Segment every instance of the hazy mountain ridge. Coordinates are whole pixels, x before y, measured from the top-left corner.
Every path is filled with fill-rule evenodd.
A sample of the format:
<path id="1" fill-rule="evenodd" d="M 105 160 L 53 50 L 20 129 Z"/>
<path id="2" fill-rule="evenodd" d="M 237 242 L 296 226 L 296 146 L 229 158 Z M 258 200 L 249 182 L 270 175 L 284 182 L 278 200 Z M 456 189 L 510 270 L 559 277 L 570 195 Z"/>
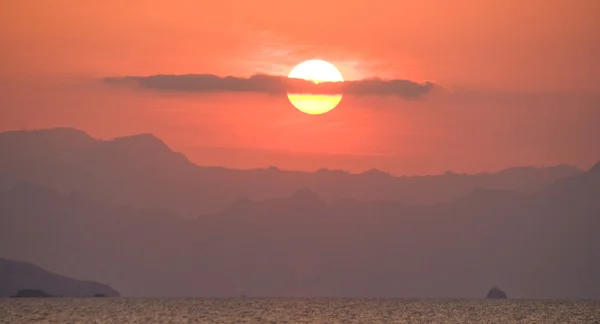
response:
<path id="1" fill-rule="evenodd" d="M 78 280 L 55 274 L 47 271 L 31 263 L 0 258 L 0 298 L 5 298 L 16 294 L 19 290 L 30 289 L 38 289 L 53 296 L 68 297 L 91 297 L 97 294 L 102 294 L 107 297 L 115 297 L 119 296 L 119 292 L 106 285 L 91 281 Z"/>
<path id="2" fill-rule="evenodd" d="M 453 202 L 424 205 L 408 205 L 391 201 L 369 202 L 347 199 L 326 202 L 308 188 L 302 188 L 289 197 L 260 200 L 240 199 L 222 212 L 185 220 L 163 210 L 137 210 L 111 207 L 75 194 L 63 195 L 54 190 L 23 184 L 0 193 L 0 209 L 7 211 L 0 216 L 0 255 L 37 262 L 50 269 L 78 277 L 90 277 L 115 284 L 127 295 L 158 296 L 319 296 L 408 297 L 480 297 L 491 284 L 500 284 L 513 298 L 599 298 L 600 244 L 597 231 L 600 226 L 600 173 L 594 168 L 588 172 L 565 179 L 534 193 L 519 193 L 504 191 L 479 191 Z"/>
<path id="3" fill-rule="evenodd" d="M 76 191 L 88 197 L 103 200 L 113 205 L 129 205 L 143 208 L 152 207 L 169 209 L 181 214 L 192 215 L 209 212 L 218 212 L 240 198 L 264 199 L 289 195 L 302 186 L 306 186 L 328 201 L 345 198 L 352 198 L 365 201 L 378 200 L 393 200 L 410 204 L 424 204 L 450 201 L 465 196 L 476 189 L 505 190 L 528 192 L 538 190 L 557 180 L 582 173 L 579 169 L 566 165 L 544 168 L 523 167 L 504 170 L 500 172 L 465 175 L 449 172 L 443 175 L 400 177 L 395 177 L 378 170 L 370 170 L 360 174 L 351 174 L 345 171 L 321 169 L 315 172 L 283 171 L 276 168 L 239 170 L 216 167 L 201 167 L 189 162 L 184 155 L 174 152 L 161 140 L 150 134 L 135 135 L 106 141 L 97 140 L 78 130 L 66 128 L 31 131 L 17 131 L 0 133 L 0 188 L 6 189 L 20 182 L 25 181 L 57 189 L 64 193 Z"/>
<path id="4" fill-rule="evenodd" d="M 345 296 L 384 297 L 481 297 L 491 284 L 500 284 L 511 296 L 526 298 L 600 298 L 598 287 L 600 242 L 596 235 L 600 224 L 600 163 L 586 172 L 567 166 L 548 168 L 514 168 L 491 174 L 463 175 L 450 172 L 438 176 L 396 177 L 374 169 L 362 174 L 322 169 L 314 173 L 269 169 L 243 170 L 196 166 L 149 133 L 101 142 L 71 128 L 0 134 L 0 242 L 0 256 L 34 262 L 54 271 L 80 278 L 93 278 L 116 285 L 125 295 L 142 296 Z M 182 212 L 195 216 L 191 219 L 180 219 Z"/>

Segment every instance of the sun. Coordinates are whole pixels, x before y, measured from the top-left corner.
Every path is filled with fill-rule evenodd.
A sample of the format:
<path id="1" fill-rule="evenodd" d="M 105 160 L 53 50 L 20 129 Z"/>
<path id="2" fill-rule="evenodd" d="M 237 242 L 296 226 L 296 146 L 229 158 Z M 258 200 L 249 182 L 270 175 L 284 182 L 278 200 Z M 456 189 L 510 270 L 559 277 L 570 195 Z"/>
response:
<path id="1" fill-rule="evenodd" d="M 324 82 L 340 82 L 344 81 L 342 75 L 336 67 L 330 63 L 322 60 L 315 59 L 302 62 L 292 69 L 288 76 L 290 78 L 303 79 L 317 83 Z M 332 95 L 318 95 L 298 94 L 288 93 L 288 98 L 292 105 L 302 112 L 313 115 L 326 113 L 333 109 L 338 105 L 342 98 L 342 94 Z"/>

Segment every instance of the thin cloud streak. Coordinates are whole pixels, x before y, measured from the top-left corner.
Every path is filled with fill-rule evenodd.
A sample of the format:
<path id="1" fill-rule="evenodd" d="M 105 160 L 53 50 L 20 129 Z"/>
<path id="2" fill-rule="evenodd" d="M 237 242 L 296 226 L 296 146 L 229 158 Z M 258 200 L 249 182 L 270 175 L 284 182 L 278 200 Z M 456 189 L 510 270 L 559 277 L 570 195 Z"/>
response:
<path id="1" fill-rule="evenodd" d="M 338 94 L 362 96 L 394 96 L 409 99 L 420 97 L 432 91 L 439 85 L 429 82 L 419 83 L 408 80 L 384 80 L 377 78 L 353 81 L 335 82 L 323 82 L 316 84 L 310 81 L 279 76 L 260 74 L 254 75 L 248 78 L 230 76 L 222 77 L 210 74 L 194 74 L 174 75 L 162 74 L 160 75 L 113 77 L 104 78 L 104 82 L 111 85 L 130 84 L 146 89 L 160 91 L 203 93 L 230 92 L 252 92 L 270 94 L 283 94 L 287 93 L 333 95 Z"/>

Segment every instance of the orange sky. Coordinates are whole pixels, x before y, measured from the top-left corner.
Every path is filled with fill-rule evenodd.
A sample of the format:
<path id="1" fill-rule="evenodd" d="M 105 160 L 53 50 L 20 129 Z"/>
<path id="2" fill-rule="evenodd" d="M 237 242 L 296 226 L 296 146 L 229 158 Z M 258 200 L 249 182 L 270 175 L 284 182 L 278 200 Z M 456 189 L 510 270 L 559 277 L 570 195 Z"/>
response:
<path id="1" fill-rule="evenodd" d="M 600 2 L 593 0 L 555 1 L 551 0 L 359 1 L 310 0 L 295 2 L 268 0 L 246 1 L 130 1 L 25 0 L 0 3 L 0 130 L 71 125 L 102 138 L 150 131 L 200 164 L 220 165 L 243 168 L 273 165 L 288 169 L 344 168 L 355 172 L 377 167 L 397 174 L 436 173 L 450 169 L 461 172 L 489 171 L 517 165 L 571 163 L 585 168 L 600 159 L 600 150 L 594 140 L 600 138 L 600 62 Z M 285 98 L 256 94 L 167 94 L 108 87 L 97 79 L 108 76 L 197 73 L 244 76 L 255 73 L 286 74 L 297 63 L 316 56 L 336 64 L 346 79 L 361 79 L 374 76 L 417 81 L 431 80 L 452 91 L 430 94 L 416 100 L 374 97 L 345 97 L 339 107 L 324 116 L 305 116 L 291 107 Z"/>

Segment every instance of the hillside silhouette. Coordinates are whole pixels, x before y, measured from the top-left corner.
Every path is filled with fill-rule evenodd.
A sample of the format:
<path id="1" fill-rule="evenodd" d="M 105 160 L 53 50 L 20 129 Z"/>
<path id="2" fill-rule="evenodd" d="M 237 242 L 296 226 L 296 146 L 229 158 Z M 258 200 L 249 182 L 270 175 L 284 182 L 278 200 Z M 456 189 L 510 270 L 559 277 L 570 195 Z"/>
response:
<path id="1" fill-rule="evenodd" d="M 419 205 L 393 201 L 363 201 L 352 198 L 325 200 L 308 185 L 299 187 L 288 196 L 263 199 L 238 199 L 219 212 L 202 214 L 192 219 L 182 219 L 174 212 L 165 209 L 116 207 L 78 193 L 64 194 L 57 190 L 23 182 L 1 192 L 0 200 L 0 255 L 27 260 L 73 277 L 92 278 L 113 284 L 128 296 L 310 296 L 413 297 L 464 297 L 481 298 L 481 292 L 496 283 L 511 293 L 511 298 L 600 298 L 600 238 L 597 234 L 600 222 L 600 163 L 588 171 L 558 180 L 538 190 L 523 192 L 500 190 L 477 190 L 454 201 Z M 196 167 L 181 159 L 174 158 L 173 162 Z M 218 170 L 235 174 L 247 171 Z"/>
<path id="2" fill-rule="evenodd" d="M 30 263 L 0 258 L 0 298 L 4 298 L 16 295 L 19 291 L 33 293 L 37 290 L 50 296 L 71 297 L 91 297 L 97 294 L 102 294 L 108 297 L 115 297 L 119 296 L 119 292 L 106 285 L 91 281 L 76 280 L 50 272 Z"/>
<path id="3" fill-rule="evenodd" d="M 55 128 L 35 131 L 15 131 L 0 133 L 0 189 L 7 190 L 23 181 L 55 189 L 65 194 L 75 191 L 91 199 L 101 200 L 113 206 L 127 205 L 136 208 L 159 208 L 168 209 L 183 216 L 193 217 L 203 213 L 219 212 L 237 200 L 243 198 L 259 200 L 290 195 L 303 186 L 308 187 L 326 201 L 349 198 L 365 201 L 389 200 L 409 204 L 426 204 L 448 202 L 468 195 L 477 190 L 507 190 L 521 192 L 532 192 L 545 187 L 557 180 L 581 174 L 582 170 L 566 165 L 542 168 L 522 167 L 508 169 L 495 173 L 468 175 L 449 172 L 440 175 L 424 176 L 393 176 L 378 170 L 370 170 L 360 174 L 352 174 L 345 171 L 322 169 L 315 172 L 283 171 L 273 167 L 263 169 L 239 170 L 216 167 L 203 167 L 190 162 L 184 155 L 174 152 L 161 140 L 149 133 L 104 141 L 95 139 L 81 131 L 69 128 Z"/>

